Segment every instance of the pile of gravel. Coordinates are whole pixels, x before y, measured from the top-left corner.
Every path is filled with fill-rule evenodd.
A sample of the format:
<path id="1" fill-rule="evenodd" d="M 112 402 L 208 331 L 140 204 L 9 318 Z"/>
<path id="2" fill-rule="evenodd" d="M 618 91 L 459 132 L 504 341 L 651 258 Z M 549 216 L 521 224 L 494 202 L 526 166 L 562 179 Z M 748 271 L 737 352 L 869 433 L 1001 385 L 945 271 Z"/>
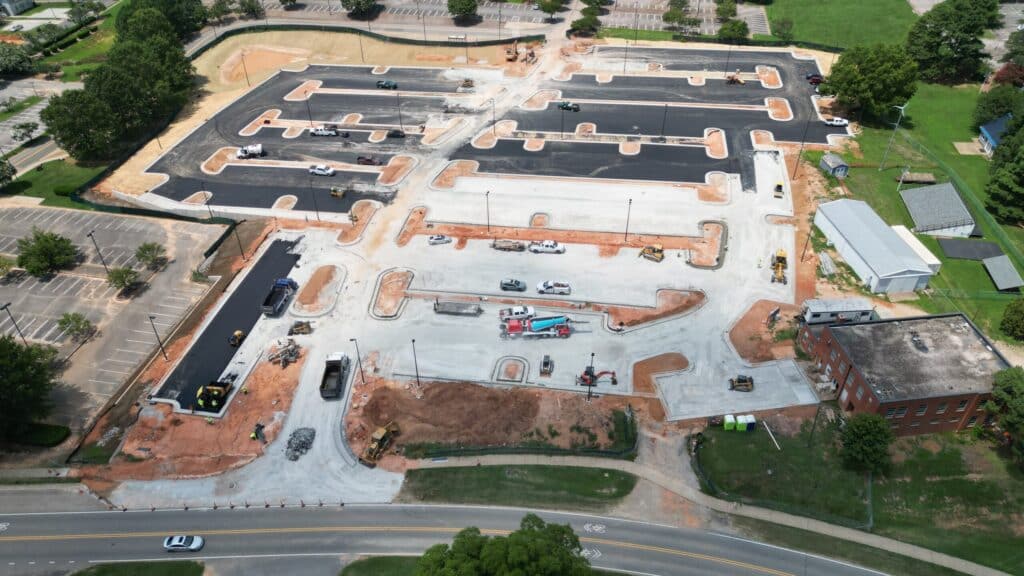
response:
<path id="1" fill-rule="evenodd" d="M 287 443 L 286 456 L 290 461 L 296 461 L 311 448 L 316 434 L 315 429 L 311 428 L 298 428 L 290 436 Z"/>

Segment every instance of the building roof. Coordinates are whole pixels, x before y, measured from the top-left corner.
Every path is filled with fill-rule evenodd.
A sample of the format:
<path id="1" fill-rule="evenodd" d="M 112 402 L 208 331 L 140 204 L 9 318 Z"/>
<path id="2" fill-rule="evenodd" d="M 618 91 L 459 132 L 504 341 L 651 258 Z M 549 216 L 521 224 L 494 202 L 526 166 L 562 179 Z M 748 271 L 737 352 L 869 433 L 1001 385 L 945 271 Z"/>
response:
<path id="1" fill-rule="evenodd" d="M 900 190 L 900 194 L 913 220 L 917 232 L 923 232 L 959 226 L 974 226 L 974 220 L 971 214 L 963 202 L 954 186 L 950 183 L 943 183 L 934 185 Z"/>
<path id="2" fill-rule="evenodd" d="M 1017 288 L 1024 285 L 1024 281 L 1018 273 L 1010 259 L 1007 255 L 1003 255 L 987 258 L 982 261 L 998 290 L 1005 290 Z"/>
<path id="3" fill-rule="evenodd" d="M 862 298 L 843 298 L 841 299 L 809 299 L 804 301 L 804 306 L 808 312 L 829 313 L 854 312 L 872 310 L 873 307 L 869 300 Z"/>
<path id="4" fill-rule="evenodd" d="M 905 275 L 922 275 L 931 273 L 928 266 L 871 208 L 867 203 L 857 200 L 841 199 L 820 205 L 818 211 L 827 218 L 864 262 L 881 278 Z"/>
<path id="5" fill-rule="evenodd" d="M 848 166 L 841 156 L 833 153 L 827 153 L 822 156 L 821 162 L 830 167 L 835 168 L 841 166 Z"/>
<path id="6" fill-rule="evenodd" d="M 980 132 L 990 143 L 993 148 L 997 146 L 1001 140 L 1001 136 L 1006 132 L 1008 124 L 1012 118 L 1012 114 L 1008 113 L 1003 116 L 987 123 L 980 127 Z"/>
<path id="7" fill-rule="evenodd" d="M 832 336 L 873 391 L 880 402 L 886 402 L 990 391 L 995 373 L 1010 366 L 1008 362 L 995 350 L 984 336 L 961 313 L 833 325 L 829 327 Z"/>
<path id="8" fill-rule="evenodd" d="M 900 225 L 895 225 L 891 227 L 924 262 L 930 266 L 941 266 L 941 260 L 936 257 L 913 233 L 904 226 Z"/>

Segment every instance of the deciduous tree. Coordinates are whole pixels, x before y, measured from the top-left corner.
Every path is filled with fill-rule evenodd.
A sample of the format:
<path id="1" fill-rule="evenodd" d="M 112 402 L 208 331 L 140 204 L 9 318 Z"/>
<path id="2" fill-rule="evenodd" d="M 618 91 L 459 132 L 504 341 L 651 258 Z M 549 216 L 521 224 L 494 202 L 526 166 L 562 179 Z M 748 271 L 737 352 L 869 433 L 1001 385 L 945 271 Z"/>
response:
<path id="1" fill-rule="evenodd" d="M 973 116 L 973 125 L 975 129 L 986 123 L 1003 116 L 1008 113 L 1019 116 L 1024 109 L 1024 93 L 1012 85 L 1004 84 L 993 87 L 990 91 L 979 94 Z"/>
<path id="2" fill-rule="evenodd" d="M 1018 298 L 1011 302 L 1005 309 L 1000 325 L 1000 329 L 1007 335 L 1017 340 L 1024 340 L 1024 298 Z"/>
<path id="3" fill-rule="evenodd" d="M 33 62 L 27 50 L 20 46 L 6 42 L 0 42 L 0 74 L 8 74 L 12 75 L 21 74 L 26 74 L 33 71 Z"/>
<path id="4" fill-rule="evenodd" d="M 736 16 L 737 12 L 737 7 L 734 0 L 721 0 L 716 7 L 716 15 L 719 20 L 726 21 Z"/>
<path id="5" fill-rule="evenodd" d="M 56 381 L 57 373 L 54 363 L 56 356 L 56 350 L 50 347 L 33 345 L 25 346 L 10 336 L 0 336 L 0 436 L 8 437 L 26 423 L 44 418 L 49 414 L 52 408 L 50 393 Z"/>
<path id="6" fill-rule="evenodd" d="M 227 15 L 231 14 L 235 7 L 233 0 L 215 0 L 207 10 L 207 14 L 209 18 L 220 23 Z"/>
<path id="7" fill-rule="evenodd" d="M 14 268 L 15 262 L 12 260 L 4 257 L 0 257 L 0 280 L 4 277 Z"/>
<path id="8" fill-rule="evenodd" d="M 1011 157 L 1001 161 L 998 165 L 993 161 L 991 178 L 987 186 L 987 193 L 988 197 L 987 206 L 990 212 L 1000 221 L 1007 224 L 1015 225 L 1024 221 L 1024 148 L 1017 144 L 1016 153 Z M 1002 142 L 996 151 L 1004 146 Z"/>
<path id="9" fill-rule="evenodd" d="M 343 7 L 350 13 L 354 15 L 362 15 L 369 14 L 373 11 L 376 4 L 375 0 L 341 0 Z"/>
<path id="10" fill-rule="evenodd" d="M 562 0 L 540 0 L 538 4 L 541 10 L 548 15 L 549 20 L 553 19 L 556 12 L 562 8 Z"/>
<path id="11" fill-rule="evenodd" d="M 166 250 L 163 245 L 155 242 L 147 242 L 138 246 L 135 252 L 135 258 L 142 263 L 151 269 L 156 269 L 163 265 L 166 261 Z"/>
<path id="12" fill-rule="evenodd" d="M 145 42 L 154 37 L 160 37 L 173 39 L 177 37 L 173 27 L 164 14 L 155 8 L 145 8 L 136 11 L 128 18 L 118 32 L 117 40 L 121 42 L 134 41 Z"/>
<path id="13" fill-rule="evenodd" d="M 888 423 L 883 417 L 877 414 L 862 413 L 855 415 L 848 420 L 841 433 L 841 449 L 840 454 L 845 465 L 855 470 L 867 472 L 884 472 L 890 464 L 888 449 L 894 438 Z"/>
<path id="14" fill-rule="evenodd" d="M 199 30 L 205 22 L 207 17 L 205 8 L 200 0 L 132 0 L 121 8 L 116 20 L 116 28 L 119 35 L 121 34 L 128 22 L 136 12 L 149 8 L 153 8 L 161 12 L 173 28 L 178 38 L 184 38 Z"/>
<path id="15" fill-rule="evenodd" d="M 468 19 L 476 16 L 478 5 L 477 0 L 447 0 L 447 8 L 449 13 L 456 19 Z"/>
<path id="16" fill-rule="evenodd" d="M 84 90 L 71 90 L 50 99 L 48 105 L 42 112 L 42 118 L 57 144 L 74 158 L 80 160 L 90 160 L 107 158 L 115 147 L 115 143 L 120 131 L 117 120 L 109 105 L 92 93 Z"/>
<path id="17" fill-rule="evenodd" d="M 918 64 L 921 77 L 926 81 L 944 83 L 958 83 L 980 79 L 985 55 L 980 37 L 984 29 L 979 23 L 983 18 L 972 18 L 958 11 L 959 3 L 954 0 L 947 0 L 934 7 L 915 22 L 908 35 L 907 44 L 908 52 Z"/>
<path id="18" fill-rule="evenodd" d="M 572 31 L 583 34 L 594 34 L 600 26 L 600 20 L 595 16 L 589 15 L 585 15 L 582 17 L 573 21 L 570 25 Z"/>
<path id="19" fill-rule="evenodd" d="M 12 139 L 18 142 L 29 140 L 34 137 L 35 133 L 39 127 L 38 122 L 24 122 L 16 124 L 12 127 L 11 135 Z"/>
<path id="20" fill-rule="evenodd" d="M 877 44 L 872 46 L 858 46 L 844 51 L 833 67 L 827 81 L 819 90 L 823 93 L 836 95 L 838 104 L 849 109 L 862 109 L 869 118 L 883 118 L 892 106 L 905 104 L 916 91 L 918 75 L 917 65 L 903 46 Z"/>
<path id="21" fill-rule="evenodd" d="M 2 189 L 12 182 L 16 176 L 16 170 L 11 162 L 8 159 L 4 158 L 0 160 L 0 189 Z"/>
<path id="22" fill-rule="evenodd" d="M 95 328 L 92 322 L 87 319 L 83 314 L 75 312 L 67 312 L 62 315 L 58 322 L 58 328 L 76 341 L 83 341 L 88 339 L 94 332 Z"/>
<path id="23" fill-rule="evenodd" d="M 31 276 L 44 277 L 57 270 L 69 268 L 75 264 L 78 256 L 78 250 L 68 238 L 33 227 L 31 236 L 21 238 L 17 240 L 19 253 L 17 257 L 17 265 L 27 271 Z"/>
<path id="24" fill-rule="evenodd" d="M 123 291 L 132 287 L 139 281 L 139 274 L 135 269 L 124 267 L 117 267 L 110 270 L 107 276 L 108 285 Z"/>
<path id="25" fill-rule="evenodd" d="M 265 10 L 259 0 L 238 0 L 238 12 L 243 15 L 249 18 L 254 19 L 265 18 Z"/>
<path id="26" fill-rule="evenodd" d="M 984 407 L 987 412 L 994 415 L 999 425 L 1009 436 L 1014 456 L 1018 463 L 1024 464 L 1024 370 L 1020 367 L 1014 367 L 1000 371 L 996 374 L 990 399 Z"/>
<path id="27" fill-rule="evenodd" d="M 749 28 L 745 21 L 732 19 L 723 22 L 717 34 L 717 39 L 729 42 L 741 41 L 747 38 L 749 34 Z"/>

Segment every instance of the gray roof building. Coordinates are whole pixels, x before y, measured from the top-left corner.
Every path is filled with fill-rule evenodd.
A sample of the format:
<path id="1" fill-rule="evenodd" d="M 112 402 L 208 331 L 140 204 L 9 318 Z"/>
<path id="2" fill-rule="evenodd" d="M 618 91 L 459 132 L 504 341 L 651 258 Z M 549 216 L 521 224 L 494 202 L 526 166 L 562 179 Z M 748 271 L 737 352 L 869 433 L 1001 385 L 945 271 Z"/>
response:
<path id="1" fill-rule="evenodd" d="M 956 189 L 950 182 L 935 185 L 901 190 L 900 194 L 914 222 L 916 232 L 938 235 L 967 236 L 974 230 L 975 222 Z"/>
<path id="2" fill-rule="evenodd" d="M 863 323 L 831 325 L 829 329 L 833 337 L 871 388 L 880 402 L 986 392 L 990 391 L 995 373 L 1009 366 L 1008 362 L 993 348 L 985 337 L 961 314 L 942 315 L 885 320 Z"/>
<path id="3" fill-rule="evenodd" d="M 820 205 L 813 222 L 825 235 L 844 259 L 872 291 L 882 293 L 909 292 L 925 288 L 932 273 L 927 263 L 863 201 L 847 199 L 842 199 Z"/>
<path id="4" fill-rule="evenodd" d="M 988 258 L 982 261 L 987 271 L 992 279 L 998 290 L 1009 290 L 1018 288 L 1024 285 L 1024 281 L 1018 273 L 1009 257 L 1005 254 Z"/>

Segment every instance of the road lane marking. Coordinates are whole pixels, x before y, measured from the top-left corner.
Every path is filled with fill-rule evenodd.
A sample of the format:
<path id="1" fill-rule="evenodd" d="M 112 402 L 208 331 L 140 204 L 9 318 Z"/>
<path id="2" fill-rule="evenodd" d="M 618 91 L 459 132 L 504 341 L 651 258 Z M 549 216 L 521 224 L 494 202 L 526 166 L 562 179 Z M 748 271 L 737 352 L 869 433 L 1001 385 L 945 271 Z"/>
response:
<path id="1" fill-rule="evenodd" d="M 197 533 L 206 537 L 225 535 L 296 534 L 325 533 L 337 532 L 342 533 L 363 532 L 433 533 L 454 534 L 460 532 L 463 528 L 395 526 L 326 526 L 324 527 L 289 527 L 248 529 L 192 530 L 184 530 L 180 532 Z M 763 566 L 716 556 L 679 550 L 658 546 L 596 538 L 583 537 L 579 539 L 581 543 L 596 544 L 660 553 L 736 567 L 773 576 L 796 576 L 791 573 Z M 47 535 L 0 536 L 0 543 L 25 542 L 35 542 L 110 539 L 161 538 L 166 536 L 167 531 L 153 532 L 78 534 Z M 480 529 L 481 534 L 493 536 L 508 536 L 512 530 Z"/>

